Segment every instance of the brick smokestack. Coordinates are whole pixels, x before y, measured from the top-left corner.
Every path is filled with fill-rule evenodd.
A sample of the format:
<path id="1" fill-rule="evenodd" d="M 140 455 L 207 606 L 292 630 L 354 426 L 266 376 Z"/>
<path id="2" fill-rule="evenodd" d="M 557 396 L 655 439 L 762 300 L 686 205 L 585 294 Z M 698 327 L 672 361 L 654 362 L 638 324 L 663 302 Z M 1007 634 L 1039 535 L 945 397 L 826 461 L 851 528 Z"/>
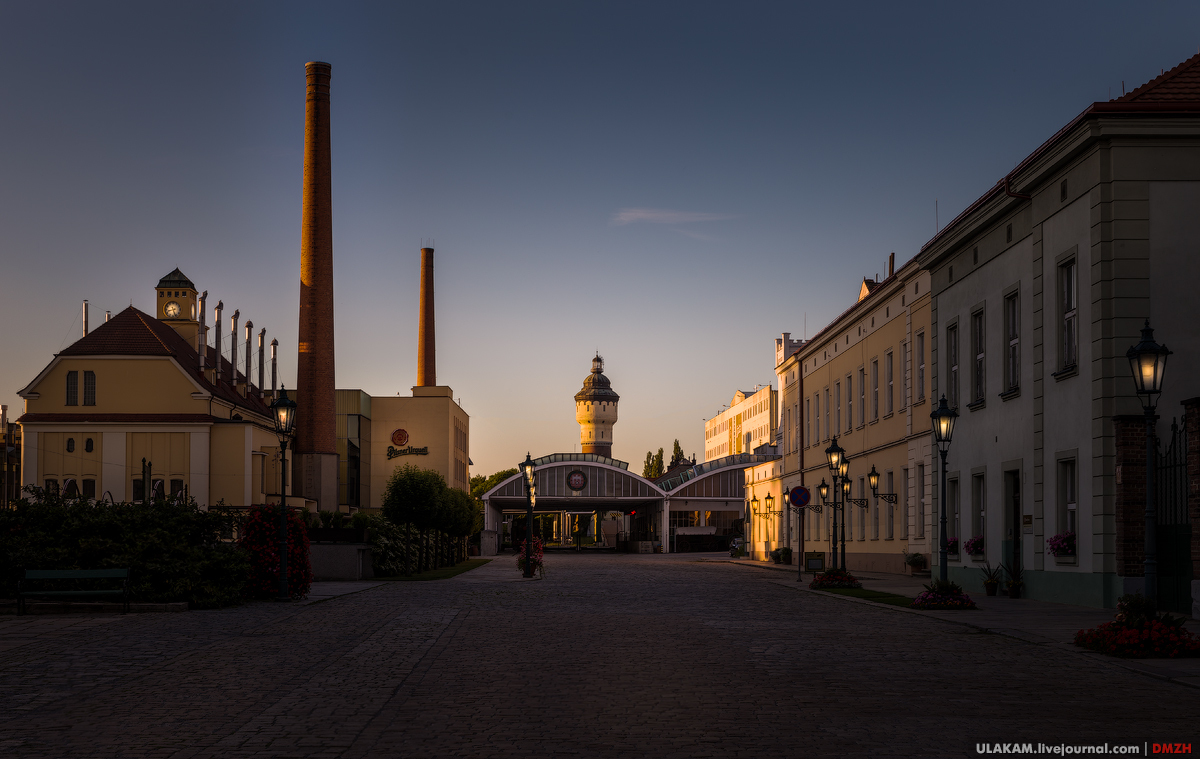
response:
<path id="1" fill-rule="evenodd" d="M 317 501 L 318 510 L 337 510 L 337 461 L 335 433 L 334 319 L 330 125 L 330 63 L 310 62 L 305 65 L 307 82 L 302 200 L 301 270 L 296 398 L 297 405 L 295 451 L 297 455 L 294 486 L 299 494 Z"/>
<path id="2" fill-rule="evenodd" d="M 436 357 L 434 291 L 434 248 L 426 247 L 421 249 L 420 293 L 419 335 L 418 344 L 418 369 L 417 386 L 436 386 Z"/>

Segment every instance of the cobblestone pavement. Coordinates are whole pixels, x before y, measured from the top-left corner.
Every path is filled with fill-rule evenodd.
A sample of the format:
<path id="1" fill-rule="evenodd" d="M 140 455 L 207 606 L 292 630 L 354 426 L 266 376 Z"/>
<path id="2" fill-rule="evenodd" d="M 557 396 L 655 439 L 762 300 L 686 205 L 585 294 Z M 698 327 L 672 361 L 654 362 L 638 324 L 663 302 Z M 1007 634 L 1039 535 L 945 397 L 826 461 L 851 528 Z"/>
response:
<path id="1" fill-rule="evenodd" d="M 1186 741 L 1199 745 L 1197 690 L 1151 678 L 1055 646 L 1037 645 L 939 620 L 805 592 L 773 572 L 659 556 L 548 556 L 545 580 L 521 581 L 509 556 L 447 581 L 388 583 L 311 605 L 254 604 L 218 611 L 99 617 L 0 617 L 0 757 L 560 757 L 964 756 L 980 741 Z"/>

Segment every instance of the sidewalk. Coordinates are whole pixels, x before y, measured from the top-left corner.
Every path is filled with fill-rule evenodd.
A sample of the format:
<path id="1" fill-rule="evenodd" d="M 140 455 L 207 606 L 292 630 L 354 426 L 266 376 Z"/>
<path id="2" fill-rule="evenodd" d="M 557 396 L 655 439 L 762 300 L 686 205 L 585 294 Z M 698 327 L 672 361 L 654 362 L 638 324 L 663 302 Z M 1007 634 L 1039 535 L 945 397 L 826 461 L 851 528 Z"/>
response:
<path id="1" fill-rule="evenodd" d="M 821 593 L 854 603 L 869 603 L 901 613 L 917 614 L 1014 638 L 1033 644 L 1054 646 L 1140 673 L 1194 687 L 1200 688 L 1200 658 L 1134 660 L 1104 656 L 1074 646 L 1073 639 L 1077 630 L 1095 627 L 1113 619 L 1115 610 L 1054 603 L 1025 599 L 1011 599 L 1006 596 L 987 597 L 982 591 L 974 592 L 966 590 L 979 609 L 975 611 L 929 611 L 879 604 L 867 600 Z M 926 580 L 902 575 L 855 572 L 865 589 L 912 597 L 920 593 Z M 798 567 L 740 559 L 725 558 L 725 563 L 789 574 L 788 581 L 781 578 L 774 581 L 810 593 L 820 593 L 806 587 L 812 575 L 806 572 L 803 584 L 796 582 Z M 1200 635 L 1200 620 L 1191 619 L 1184 624 L 1192 633 Z M 722 561 L 708 557 L 705 561 Z"/>

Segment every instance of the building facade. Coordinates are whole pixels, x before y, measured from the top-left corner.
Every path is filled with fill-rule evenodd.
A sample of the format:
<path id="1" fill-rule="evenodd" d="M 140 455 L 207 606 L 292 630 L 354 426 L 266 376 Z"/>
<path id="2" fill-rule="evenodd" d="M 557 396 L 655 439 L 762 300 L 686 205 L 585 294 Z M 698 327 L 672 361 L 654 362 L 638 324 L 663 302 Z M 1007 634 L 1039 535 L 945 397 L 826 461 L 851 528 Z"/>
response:
<path id="1" fill-rule="evenodd" d="M 932 277 L 934 335 L 930 347 L 932 390 L 960 412 L 949 454 L 945 499 L 950 532 L 961 548 L 949 558 L 950 576 L 972 590 L 979 585 L 977 566 L 1004 562 L 1018 571 L 1029 598 L 1110 607 L 1121 594 L 1142 588 L 1140 515 L 1122 515 L 1113 494 L 1122 486 L 1115 431 L 1119 419 L 1142 417 L 1125 352 L 1139 341 L 1141 327 L 1148 318 L 1158 340 L 1173 349 L 1159 406 L 1160 431 L 1184 410 L 1180 402 L 1199 395 L 1200 341 L 1190 291 L 1200 275 L 1200 214 L 1200 110 L 1200 54 L 1122 98 L 1091 105 L 925 245 L 918 259 Z M 1049 538 L 1067 533 L 1075 535 L 1075 555 L 1055 555 L 1046 547 Z M 971 538 L 980 550 L 972 556 L 963 547 Z"/>
<path id="2" fill-rule="evenodd" d="M 727 408 L 705 422 L 705 462 L 728 456 L 754 452 L 759 446 L 772 444 L 776 431 L 777 398 L 772 386 L 766 385 L 749 392 L 739 390 L 735 392 Z"/>

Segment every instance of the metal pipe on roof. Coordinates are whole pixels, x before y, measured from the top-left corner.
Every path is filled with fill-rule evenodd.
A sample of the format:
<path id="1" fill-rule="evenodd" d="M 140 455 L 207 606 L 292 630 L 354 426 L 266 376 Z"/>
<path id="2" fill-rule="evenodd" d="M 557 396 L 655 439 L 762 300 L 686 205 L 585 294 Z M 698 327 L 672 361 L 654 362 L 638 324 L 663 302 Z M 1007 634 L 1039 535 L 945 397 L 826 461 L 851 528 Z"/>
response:
<path id="1" fill-rule="evenodd" d="M 199 369 L 203 377 L 206 363 L 207 344 L 206 309 L 207 289 L 199 297 L 199 325 L 197 333 L 197 341 L 196 348 L 198 353 Z"/>
<path id="2" fill-rule="evenodd" d="M 219 385 L 221 369 L 221 352 L 220 347 L 221 339 L 219 330 L 221 322 L 221 317 L 223 309 L 223 301 L 218 301 L 215 311 L 214 327 L 217 331 L 214 336 L 214 361 L 215 365 L 214 370 L 214 385 Z"/>
<path id="3" fill-rule="evenodd" d="M 88 311 L 89 307 L 88 300 L 84 299 L 82 305 L 82 337 L 86 337 L 88 333 L 88 325 L 89 313 Z"/>
<path id="4" fill-rule="evenodd" d="M 231 350 L 230 354 L 231 374 L 229 381 L 232 387 L 236 390 L 237 378 L 237 328 L 240 315 L 240 310 L 236 309 L 231 317 Z"/>
<path id="5" fill-rule="evenodd" d="M 265 398 L 264 375 L 265 370 L 264 359 L 265 355 L 264 350 L 265 334 L 266 330 L 263 327 L 258 336 L 258 386 L 260 399 Z"/>
<path id="6" fill-rule="evenodd" d="M 277 388 L 277 353 L 278 343 L 277 339 L 273 339 L 271 343 L 271 392 L 273 400 L 275 399 Z"/>
<path id="7" fill-rule="evenodd" d="M 253 325 L 252 320 L 248 320 L 245 324 L 245 393 L 245 397 L 250 397 L 251 375 L 251 360 Z"/>

